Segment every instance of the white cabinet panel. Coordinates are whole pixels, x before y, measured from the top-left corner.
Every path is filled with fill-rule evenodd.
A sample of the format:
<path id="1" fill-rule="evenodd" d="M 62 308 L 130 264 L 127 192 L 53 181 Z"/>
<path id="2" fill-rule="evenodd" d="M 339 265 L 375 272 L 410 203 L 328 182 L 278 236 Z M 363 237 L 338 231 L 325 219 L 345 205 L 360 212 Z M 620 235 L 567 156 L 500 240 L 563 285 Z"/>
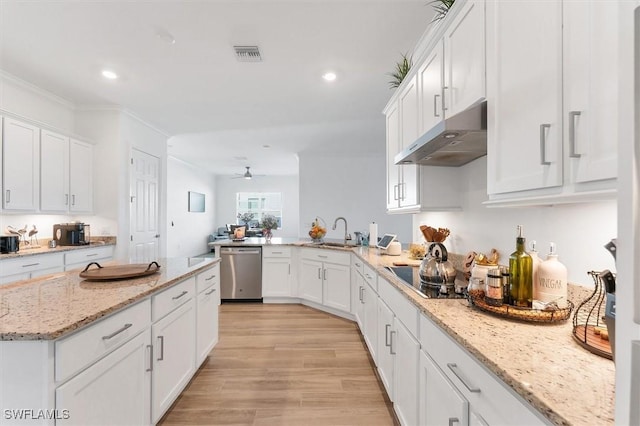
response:
<path id="1" fill-rule="evenodd" d="M 429 358 L 430 357 L 421 351 L 420 358 L 420 374 L 419 378 L 420 384 L 420 414 L 419 425 L 434 426 L 450 425 L 454 424 L 463 426 L 468 424 L 469 403 L 450 382 L 446 376 L 442 373 L 434 361 Z"/>
<path id="2" fill-rule="evenodd" d="M 330 307 L 346 312 L 350 312 L 351 302 L 350 269 L 348 266 L 325 263 L 323 271 L 324 284 L 323 287 L 323 305 Z"/>
<path id="3" fill-rule="evenodd" d="M 323 282 L 322 273 L 323 266 L 322 262 L 306 259 L 302 259 L 300 265 L 301 265 L 300 276 L 300 296 L 305 299 L 317 303 L 322 304 L 323 288 Z"/>
<path id="4" fill-rule="evenodd" d="M 6 210 L 37 211 L 39 170 L 39 147 L 40 129 L 36 127 L 11 118 L 4 117 L 3 128 L 2 158 L 3 162 L 3 208 Z"/>
<path id="5" fill-rule="evenodd" d="M 58 410 L 68 410 L 68 418 L 56 420 L 56 424 L 67 425 L 127 425 L 136 424 L 141 425 L 150 423 L 150 416 L 151 348 L 149 344 L 150 334 L 148 329 L 55 390 L 55 405 Z"/>
<path id="6" fill-rule="evenodd" d="M 363 322 L 364 326 L 364 333 L 363 331 L 364 338 L 372 358 L 377 363 L 378 322 L 377 318 L 378 314 L 378 310 L 377 306 L 378 302 L 378 295 L 371 286 L 371 285 L 365 282 L 365 286 L 362 293 L 362 298 L 364 302 L 364 318 Z"/>
<path id="7" fill-rule="evenodd" d="M 517 2 L 489 1 L 487 5 L 487 66 L 488 134 L 488 190 L 490 194 L 559 186 L 563 184 L 562 164 L 562 6 L 560 2 L 521 1 Z"/>
<path id="8" fill-rule="evenodd" d="M 195 310 L 193 298 L 185 304 L 175 310 L 152 326 L 152 338 L 154 362 L 152 384 L 152 420 L 155 424 L 171 405 L 188 383 L 195 369 Z"/>
<path id="9" fill-rule="evenodd" d="M 390 342 L 391 344 L 390 348 L 394 356 L 394 368 L 393 378 L 394 380 L 393 391 L 395 409 L 401 423 L 405 425 L 413 425 L 418 424 L 418 391 L 419 387 L 418 380 L 420 345 L 417 340 L 405 326 L 395 317 L 393 328 L 394 332 Z"/>
<path id="10" fill-rule="evenodd" d="M 69 208 L 69 137 L 45 130 L 41 130 L 40 153 L 40 210 L 48 212 L 67 212 Z"/>
<path id="11" fill-rule="evenodd" d="M 419 97 L 421 116 L 419 131 L 420 135 L 424 134 L 444 118 L 443 109 L 443 101 L 442 97 L 443 91 L 443 43 L 438 43 L 427 57 L 417 72 L 419 84 Z"/>
<path id="12" fill-rule="evenodd" d="M 393 209 L 398 207 L 399 203 L 400 166 L 396 166 L 394 160 L 395 155 L 401 150 L 400 140 L 399 119 L 399 115 L 398 104 L 394 102 L 386 113 L 386 145 L 387 167 L 387 209 Z"/>
<path id="13" fill-rule="evenodd" d="M 477 1 L 471 0 L 466 2 L 447 29 L 444 36 L 444 72 L 445 116 L 452 116 L 485 99 L 485 14 L 484 1 Z"/>
<path id="14" fill-rule="evenodd" d="M 352 312 L 362 333 L 364 329 L 363 321 L 364 317 L 364 306 L 363 293 L 366 285 L 363 276 L 358 272 L 354 272 L 352 279 Z"/>
<path id="15" fill-rule="evenodd" d="M 379 337 L 377 343 L 377 359 L 376 363 L 380 378 L 384 386 L 391 401 L 395 401 L 394 390 L 394 353 L 391 344 L 394 322 L 394 315 L 390 308 L 381 300 L 378 300 L 377 307 L 377 332 Z"/>
<path id="16" fill-rule="evenodd" d="M 262 271 L 262 291 L 263 297 L 291 297 L 291 258 L 286 258 L 276 257 L 274 258 L 263 258 Z"/>
<path id="17" fill-rule="evenodd" d="M 93 186 L 93 147 L 89 144 L 72 139 L 71 138 L 70 143 L 70 206 L 70 212 L 91 212 L 93 204 L 92 202 Z"/>
<path id="18" fill-rule="evenodd" d="M 202 364 L 210 352 L 217 343 L 219 334 L 219 285 L 216 284 L 197 295 L 196 344 L 196 368 Z"/>

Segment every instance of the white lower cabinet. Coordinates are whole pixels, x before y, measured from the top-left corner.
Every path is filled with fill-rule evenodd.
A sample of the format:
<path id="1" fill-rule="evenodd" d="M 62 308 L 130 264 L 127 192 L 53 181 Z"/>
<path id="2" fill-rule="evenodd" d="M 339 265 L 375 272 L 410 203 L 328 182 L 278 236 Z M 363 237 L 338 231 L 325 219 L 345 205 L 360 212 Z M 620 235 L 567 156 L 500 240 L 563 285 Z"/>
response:
<path id="1" fill-rule="evenodd" d="M 329 250 L 317 249 L 308 249 L 302 248 L 300 258 L 299 296 L 303 299 L 329 308 L 331 312 L 350 314 L 351 310 L 351 254 Z"/>
<path id="2" fill-rule="evenodd" d="M 128 425 L 135 424 L 142 425 L 150 423 L 150 409 L 151 357 L 150 332 L 149 328 L 55 390 L 55 403 L 60 419 L 56 420 L 56 424 L 67 425 Z"/>
<path id="3" fill-rule="evenodd" d="M 413 425 L 418 424 L 418 384 L 417 375 L 419 362 L 420 346 L 417 340 L 397 318 L 394 318 L 394 322 L 393 329 L 390 333 L 390 350 L 394 357 L 394 385 L 393 400 L 396 413 L 402 425 Z"/>
<path id="4" fill-rule="evenodd" d="M 364 313 L 363 326 L 363 336 L 372 358 L 377 365 L 377 352 L 378 330 L 378 323 L 377 319 L 378 313 L 378 295 L 370 283 L 365 281 L 362 297 L 364 304 L 363 315 Z"/>
<path id="5" fill-rule="evenodd" d="M 420 365 L 419 384 L 421 401 L 420 406 L 419 425 L 434 426 L 450 425 L 463 426 L 468 424 L 469 403 L 443 373 L 429 356 L 422 352 L 420 354 Z"/>
<path id="6" fill-rule="evenodd" d="M 3 260 L 0 263 L 0 285 L 6 284 L 17 281 L 32 278 L 51 273 L 62 272 L 64 269 L 64 255 L 61 253 L 46 254 L 26 256 Z"/>
<path id="7" fill-rule="evenodd" d="M 380 378 L 386 390 L 390 400 L 394 402 L 394 389 L 393 385 L 394 371 L 394 353 L 391 344 L 392 335 L 394 332 L 392 329 L 394 316 L 391 310 L 382 300 L 378 300 L 377 307 L 377 329 L 379 337 L 377 344 L 377 359 L 376 363 Z"/>
<path id="8" fill-rule="evenodd" d="M 351 281 L 352 285 L 351 296 L 352 303 L 351 308 L 351 312 L 354 316 L 360 330 L 363 331 L 364 307 L 363 293 L 365 286 L 365 281 L 361 271 L 363 266 L 362 261 L 354 259 L 352 265 L 352 272 Z"/>
<path id="9" fill-rule="evenodd" d="M 197 278 L 200 285 L 201 275 L 207 275 L 211 280 L 211 285 L 198 292 L 197 300 L 196 315 L 197 313 L 196 326 L 196 368 L 202 364 L 219 339 L 219 316 L 220 294 L 219 267 L 218 265 L 212 269 L 213 273 L 200 274 Z M 207 278 L 201 280 L 206 282 Z"/>
<path id="10" fill-rule="evenodd" d="M 262 253 L 262 291 L 263 297 L 292 297 L 292 259 L 291 248 L 287 247 L 272 247 L 264 246 Z"/>
<path id="11" fill-rule="evenodd" d="M 195 307 L 192 299 L 152 325 L 152 340 L 154 348 L 152 387 L 152 420 L 155 424 L 171 405 L 191 379 L 195 369 L 195 358 L 194 354 L 195 348 Z"/>
<path id="12" fill-rule="evenodd" d="M 419 399 L 420 413 L 419 424 L 431 425 L 454 424 L 463 426 L 468 424 L 511 425 L 534 425 L 551 424 L 544 417 L 498 378 L 485 368 L 429 319 L 422 315 L 420 319 L 420 341 L 422 349 L 420 364 L 420 378 Z"/>

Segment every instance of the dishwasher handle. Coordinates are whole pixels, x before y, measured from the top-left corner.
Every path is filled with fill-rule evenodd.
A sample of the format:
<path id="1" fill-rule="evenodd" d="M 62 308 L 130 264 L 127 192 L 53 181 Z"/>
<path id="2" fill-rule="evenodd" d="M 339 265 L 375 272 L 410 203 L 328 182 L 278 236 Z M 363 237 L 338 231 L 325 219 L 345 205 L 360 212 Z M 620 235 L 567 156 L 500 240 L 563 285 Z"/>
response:
<path id="1" fill-rule="evenodd" d="M 221 254 L 232 255 L 236 255 L 261 254 L 261 250 L 259 249 L 253 249 L 231 248 L 222 248 L 221 250 Z"/>

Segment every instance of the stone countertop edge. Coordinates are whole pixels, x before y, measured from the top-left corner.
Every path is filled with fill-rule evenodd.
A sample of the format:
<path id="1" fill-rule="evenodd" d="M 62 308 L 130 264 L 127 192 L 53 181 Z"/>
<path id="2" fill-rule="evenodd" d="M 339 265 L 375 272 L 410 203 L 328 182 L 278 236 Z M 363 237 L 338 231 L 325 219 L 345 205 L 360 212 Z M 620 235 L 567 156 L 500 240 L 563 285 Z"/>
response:
<path id="1" fill-rule="evenodd" d="M 89 325 L 94 322 L 119 311 L 144 299 L 162 291 L 215 265 L 220 262 L 220 259 L 204 258 L 201 262 L 187 271 L 178 275 L 172 276 L 167 279 L 160 284 L 140 292 L 132 297 L 122 299 L 113 304 L 108 304 L 102 309 L 79 320 L 52 331 L 45 333 L 32 333 L 0 332 L 0 342 L 5 341 L 32 341 L 55 340 Z M 3 290 L 10 290 L 20 286 L 28 286 L 34 283 L 40 282 L 57 277 L 63 277 L 69 274 L 77 274 L 79 271 L 69 271 L 69 272 L 54 274 L 37 278 L 32 280 L 10 284 L 0 288 L 0 297 Z M 152 279 L 154 275 L 145 277 L 132 279 L 118 280 L 116 286 L 121 287 L 128 282 L 147 278 Z M 103 285 L 108 283 L 102 282 L 95 282 L 99 285 Z M 137 281 L 134 285 L 140 285 Z"/>
<path id="2" fill-rule="evenodd" d="M 0 260 L 18 258 L 44 254 L 49 254 L 72 251 L 74 250 L 87 249 L 105 246 L 115 246 L 117 237 L 103 236 L 99 236 L 97 237 L 91 237 L 90 244 L 85 245 L 65 246 L 61 246 L 59 245 L 54 248 L 49 248 L 48 243 L 51 239 L 45 239 L 41 240 L 40 248 L 23 248 L 14 253 L 6 253 L 0 254 Z"/>

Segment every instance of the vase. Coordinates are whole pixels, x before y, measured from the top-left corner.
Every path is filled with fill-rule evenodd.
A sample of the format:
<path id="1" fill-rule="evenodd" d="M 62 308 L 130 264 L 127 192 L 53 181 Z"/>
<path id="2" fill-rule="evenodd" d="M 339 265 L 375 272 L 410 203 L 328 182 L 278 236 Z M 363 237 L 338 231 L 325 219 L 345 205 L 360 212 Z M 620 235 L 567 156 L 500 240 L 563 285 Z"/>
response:
<path id="1" fill-rule="evenodd" d="M 273 236 L 273 234 L 271 230 L 270 229 L 266 229 L 264 230 L 263 231 L 263 235 L 267 242 L 270 242 Z"/>

